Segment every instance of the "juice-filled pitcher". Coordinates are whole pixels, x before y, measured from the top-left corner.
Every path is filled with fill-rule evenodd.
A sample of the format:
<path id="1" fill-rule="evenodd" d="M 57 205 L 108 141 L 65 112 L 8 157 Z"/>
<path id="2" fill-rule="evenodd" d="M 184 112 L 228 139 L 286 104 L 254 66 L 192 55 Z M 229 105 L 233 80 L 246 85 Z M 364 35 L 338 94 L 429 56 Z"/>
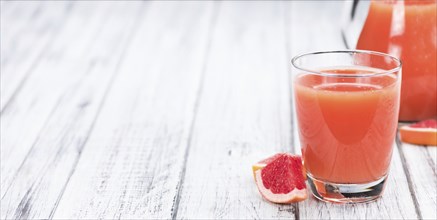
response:
<path id="1" fill-rule="evenodd" d="M 403 65 L 400 112 L 399 117 L 399 121 L 415 121 L 437 117 L 437 22 L 437 0 L 378 0 L 364 1 L 355 0 L 352 2 L 345 3 L 350 5 L 347 15 L 348 23 L 343 33 L 346 41 L 350 47 L 354 47 L 352 38 L 358 39 L 356 45 L 356 49 L 372 50 L 387 53 L 399 58 L 403 61 Z M 357 20 L 361 19 L 362 27 L 360 34 L 353 36 L 346 32 L 357 26 Z M 367 16 L 362 12 L 367 10 Z"/>

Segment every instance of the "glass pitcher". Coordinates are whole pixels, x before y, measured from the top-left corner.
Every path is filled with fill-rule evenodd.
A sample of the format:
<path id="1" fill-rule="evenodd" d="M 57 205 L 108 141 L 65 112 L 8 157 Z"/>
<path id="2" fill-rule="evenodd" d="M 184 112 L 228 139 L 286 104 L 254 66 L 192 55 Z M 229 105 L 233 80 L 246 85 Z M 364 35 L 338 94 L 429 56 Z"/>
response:
<path id="1" fill-rule="evenodd" d="M 379 51 L 400 58 L 403 62 L 403 67 L 401 95 L 401 102 L 399 118 L 400 121 L 415 121 L 437 117 L 437 21 L 437 0 L 354 0 L 345 3 L 346 10 L 345 21 L 343 28 L 343 35 L 346 45 L 350 48 Z"/>

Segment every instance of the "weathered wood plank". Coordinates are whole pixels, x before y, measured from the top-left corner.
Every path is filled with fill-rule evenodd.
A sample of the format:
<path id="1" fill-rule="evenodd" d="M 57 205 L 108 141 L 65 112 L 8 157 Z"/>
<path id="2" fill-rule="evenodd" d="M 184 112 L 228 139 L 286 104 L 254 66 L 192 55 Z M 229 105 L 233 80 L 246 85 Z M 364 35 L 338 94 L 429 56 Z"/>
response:
<path id="1" fill-rule="evenodd" d="M 78 15 L 68 21 L 59 37 L 53 42 L 53 46 L 45 52 L 44 57 L 33 70 L 36 75 L 31 77 L 27 87 L 26 85 L 16 99 L 12 101 L 11 106 L 2 113 L 1 118 L 2 134 L 1 145 L 1 165 L 2 177 L 1 181 L 2 191 L 2 197 L 10 185 L 20 165 L 26 156 L 36 139 L 46 120 L 51 114 L 58 102 L 62 99 L 67 87 L 71 90 L 80 79 L 82 75 L 76 73 L 80 71 L 84 74 L 86 70 L 87 66 L 76 65 L 75 63 L 69 61 L 79 59 L 87 50 L 93 36 L 89 34 L 99 26 L 103 21 L 101 17 L 104 13 L 104 8 L 94 12 L 97 16 L 93 18 L 91 13 Z M 79 35 L 72 34 L 80 28 L 84 34 Z M 63 50 L 69 47 L 75 50 Z"/>
<path id="2" fill-rule="evenodd" d="M 428 152 L 428 153 L 430 156 L 434 163 L 434 168 L 436 168 L 436 167 L 437 165 L 437 147 L 428 147 L 426 148 Z M 434 170 L 437 170 L 437 169 L 436 169 Z"/>
<path id="3" fill-rule="evenodd" d="M 283 2 L 222 2 L 211 48 L 210 57 L 207 62 L 205 79 L 190 145 L 177 215 L 176 219 L 239 219 L 243 218 L 264 219 L 276 218 L 293 219 L 295 215 L 293 205 L 276 205 L 266 202 L 258 193 L 251 171 L 251 165 L 256 161 L 280 151 L 291 151 L 291 122 L 288 80 L 289 59 L 286 54 L 285 25 L 285 11 Z"/>
<path id="4" fill-rule="evenodd" d="M 63 76 L 57 73 L 55 78 L 46 78 L 47 69 L 54 69 L 49 59 L 45 59 L 45 62 L 41 62 L 39 67 L 35 67 L 32 71 L 40 73 L 29 81 L 32 82 L 27 90 L 11 104 L 11 108 L 7 111 L 4 111 L 1 116 L 2 135 L 1 144 L 1 166 L 2 176 L 1 180 L 2 196 L 3 197 L 21 163 L 30 149 L 46 119 L 55 105 L 58 94 L 57 94 L 68 81 L 61 83 L 52 83 L 55 82 L 62 82 Z M 58 73 L 62 66 L 54 65 L 59 69 L 50 71 L 53 75 L 53 72 Z M 72 42 L 66 42 L 58 39 L 56 42 L 67 44 Z M 1 82 L 7 84 L 9 81 L 2 77 Z M 47 87 L 47 84 L 54 84 L 54 88 Z M 66 26 L 72 26 L 68 22 Z M 83 24 L 76 24 L 77 27 Z M 67 73 L 72 73 L 72 70 Z M 2 68 L 2 75 L 4 73 Z M 49 53 L 45 55 L 47 57 Z"/>
<path id="5" fill-rule="evenodd" d="M 153 1 L 147 6 L 142 22 L 137 28 L 134 39 L 125 56 L 117 77 L 104 105 L 91 135 L 82 153 L 81 158 L 53 217 L 55 219 L 115 219 L 119 218 L 130 219 L 166 219 L 171 218 L 185 154 L 199 88 L 202 80 L 203 65 L 208 44 L 214 2 L 165 2 Z"/>
<path id="6" fill-rule="evenodd" d="M 29 74 L 34 73 L 33 70 L 42 58 L 45 52 L 60 32 L 63 27 L 64 22 L 69 18 L 72 2 L 34 1 L 26 1 L 24 2 L 16 2 L 16 10 L 6 11 L 10 13 L 1 14 L 1 45 L 0 50 L 1 54 L 0 97 L 0 110 L 2 111 L 21 87 L 22 87 Z M 2 7 L 2 12 L 10 7 L 9 3 Z"/>
<path id="7" fill-rule="evenodd" d="M 35 1 L 1 2 L 1 101 L 1 185 L 1 219 L 23 218 L 88 219 L 138 218 L 240 218 L 365 219 L 436 218 L 436 171 L 437 148 L 405 145 L 395 148 L 388 185 L 382 199 L 370 204 L 344 205 L 325 204 L 312 198 L 297 205 L 276 205 L 266 202 L 259 196 L 252 178 L 250 166 L 254 162 L 278 151 L 299 151 L 296 126 L 291 123 L 289 71 L 291 55 L 317 50 L 329 50 L 343 48 L 339 27 L 342 2 L 299 1 L 285 2 L 146 2 L 144 12 L 140 2 L 107 2 Z M 142 19 L 138 28 L 134 20 L 140 10 Z"/>
<path id="8" fill-rule="evenodd" d="M 437 188 L 436 157 L 437 159 L 436 151 L 436 147 L 432 146 L 420 146 L 399 142 L 398 143 L 401 156 L 404 161 L 404 167 L 409 177 L 410 184 L 413 191 L 413 195 L 417 202 L 418 209 L 423 219 L 437 219 Z"/>
<path id="9" fill-rule="evenodd" d="M 415 207 L 415 203 L 408 186 L 408 181 L 404 172 L 401 159 L 397 148 L 394 145 L 393 159 L 387 185 L 383 197 L 375 202 L 367 204 L 341 205 L 320 202 L 312 196 L 307 200 L 299 204 L 299 211 L 301 219 L 414 219 L 419 217 Z M 301 1 L 292 2 L 291 23 L 294 33 L 291 38 L 292 42 L 291 52 L 294 56 L 300 53 L 324 50 L 335 50 L 344 49 L 340 33 L 341 18 L 339 15 L 343 2 L 339 1 L 329 1 L 325 2 L 313 1 L 309 2 Z M 297 126 L 294 122 L 294 129 L 296 152 L 300 152 Z"/>
<path id="10" fill-rule="evenodd" d="M 133 30 L 135 17 L 138 13 L 140 3 L 126 5 L 122 3 L 94 3 L 80 2 L 76 7 L 69 21 L 63 24 L 64 28 L 40 61 L 24 87 L 2 115 L 1 164 L 1 185 L 2 189 L 1 212 L 1 219 L 21 218 L 19 219 L 49 218 L 55 208 L 77 162 L 84 144 L 87 139 L 99 110 L 103 99 L 112 79 L 129 37 Z M 74 34 L 81 29 L 81 34 Z"/>
<path id="11" fill-rule="evenodd" d="M 11 38 L 17 35 L 17 33 L 24 30 L 28 26 L 30 22 L 34 22 L 33 18 L 34 19 L 38 17 L 40 12 L 43 7 L 42 2 L 34 1 L 26 3 L 18 1 L 1 1 L 1 9 L 0 7 L 1 12 L 0 19 L 1 17 L 0 23 L 6 25 L 1 27 L 2 31 L 6 31 L 2 33 L 2 42 L 10 42 Z"/>

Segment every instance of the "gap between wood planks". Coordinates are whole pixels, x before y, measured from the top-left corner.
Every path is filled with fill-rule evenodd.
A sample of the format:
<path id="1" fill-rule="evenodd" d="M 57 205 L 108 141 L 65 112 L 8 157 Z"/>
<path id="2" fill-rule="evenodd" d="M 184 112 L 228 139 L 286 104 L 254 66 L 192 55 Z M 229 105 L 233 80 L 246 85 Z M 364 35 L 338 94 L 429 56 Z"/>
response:
<path id="1" fill-rule="evenodd" d="M 90 137 L 79 162 L 53 218 L 134 218 L 139 215 L 148 218 L 171 218 L 171 210 L 179 181 L 188 134 L 198 87 L 208 38 L 209 21 L 213 11 L 211 7 L 213 3 L 177 3 L 153 2 L 130 47 L 120 71 L 124 76 L 117 78 L 94 128 L 95 132 Z"/>
<path id="2" fill-rule="evenodd" d="M 293 154 L 301 154 L 297 151 L 296 147 L 293 147 L 294 143 L 295 143 L 294 136 L 295 133 L 294 130 L 297 129 L 295 126 L 293 114 L 292 112 L 294 111 L 293 94 L 290 92 L 293 91 L 293 79 L 291 69 L 291 61 L 292 57 L 291 50 L 292 52 L 291 39 L 292 35 L 289 27 L 291 27 L 291 20 L 292 18 L 290 13 L 291 11 L 291 6 L 290 4 L 286 4 L 284 8 L 285 12 L 285 17 L 284 15 L 285 21 L 284 20 L 285 28 L 285 33 L 286 53 L 286 57 L 288 57 L 290 61 L 287 66 L 288 72 L 288 90 L 290 91 L 289 96 L 290 116 L 291 114 L 290 121 L 290 134 L 291 139 L 290 142 L 292 146 L 288 146 L 288 148 L 291 148 Z M 295 220 L 299 220 L 300 218 L 299 209 L 299 205 L 297 202 L 292 205 L 294 209 L 294 214 Z M 288 151 L 288 149 L 284 149 L 284 152 Z"/>
<path id="3" fill-rule="evenodd" d="M 135 26 L 130 22 L 131 27 L 130 28 L 126 28 L 127 30 L 125 34 L 120 34 L 121 39 L 125 39 L 120 43 L 123 44 L 121 49 L 116 50 L 119 58 L 116 60 L 119 61 L 115 63 L 115 69 L 113 72 L 112 68 L 109 72 L 113 74 L 109 74 L 108 73 L 107 82 L 102 89 L 102 99 L 98 99 L 99 104 L 97 104 L 97 113 L 95 113 L 91 120 L 91 125 L 88 127 L 86 124 L 87 131 L 88 129 L 87 134 L 84 135 L 84 143 L 78 143 L 80 144 L 76 149 L 78 154 L 72 167 L 66 172 L 70 171 L 69 176 L 65 179 L 67 180 L 62 187 L 61 192 L 63 192 L 66 186 L 67 185 L 72 173 L 74 172 L 74 168 L 77 164 L 78 159 L 79 160 L 84 144 L 86 143 L 89 136 L 91 132 L 99 112 L 102 106 L 108 92 L 111 86 L 117 72 L 118 66 L 119 66 L 124 54 L 126 49 L 125 49 L 129 43 L 133 35 L 133 31 L 135 30 Z M 14 214 L 16 218 L 28 218 L 29 212 L 31 207 L 29 202 L 33 201 L 30 198 L 30 194 L 35 193 L 34 185 L 35 185 L 37 181 L 41 182 L 42 176 L 41 179 L 37 180 L 31 180 L 35 182 L 30 186 L 25 194 L 21 199 L 20 203 L 15 211 L 15 214 Z M 38 132 L 40 133 L 47 129 L 45 128 L 48 122 L 53 119 L 57 104 L 56 104 L 54 110 L 53 108 L 52 112 L 45 121 L 42 127 L 41 131 Z M 84 74 L 85 75 L 92 75 L 91 70 L 95 64 L 93 60 L 88 68 Z M 55 210 L 60 198 L 62 197 L 62 193 L 56 196 L 58 196 L 58 197 L 55 202 L 54 207 L 51 212 L 50 215 L 51 216 Z M 81 113 L 83 108 L 89 104 L 85 102 L 85 103 L 80 104 L 79 114 L 80 113 Z M 101 52 L 102 48 L 103 48 L 102 45 L 97 43 L 96 46 L 97 44 L 96 52 Z M 136 22 L 138 22 L 140 17 L 141 11 L 142 10 L 138 10 L 138 15 L 137 13 L 136 19 L 134 18 L 131 20 L 136 20 Z M 91 38 L 90 44 L 94 44 L 96 42 L 92 42 L 98 39 L 96 37 L 98 32 L 97 31 L 95 36 Z M 27 154 L 28 155 L 34 148 L 35 143 L 38 142 L 38 138 L 31 148 L 30 148 Z M 88 97 L 86 96 L 87 94 L 85 90 L 84 94 L 79 94 L 79 96 L 84 95 L 86 99 L 87 98 L 91 98 L 93 97 Z M 27 161 L 28 157 L 29 156 L 26 156 L 23 161 L 20 167 Z M 58 98 L 58 102 L 63 98 L 65 98 L 65 94 L 60 96 L 60 98 Z M 60 154 L 61 149 L 65 149 L 61 147 L 56 154 L 57 157 L 59 152 Z M 119 48 L 115 45 L 110 52 L 112 52 L 116 49 L 113 48 Z M 90 80 L 89 79 L 84 77 L 79 80 L 79 83 L 82 82 L 83 78 Z M 92 55 L 95 56 L 99 57 L 100 54 L 96 54 Z M 67 127 L 66 130 L 69 130 L 70 127 Z M 89 61 L 90 60 L 85 60 L 85 62 Z M 105 15 L 108 15 L 108 13 L 105 13 Z M 74 109 L 70 110 L 74 112 Z M 17 174 L 20 170 L 20 168 L 17 172 Z M 4 214 L 7 216 L 8 213 Z M 75 133 L 71 134 L 69 135 L 75 135 L 73 134 Z M 112 30 L 110 29 L 105 29 L 108 30 Z M 125 32 L 121 32 L 119 33 L 123 33 Z M 61 135 L 65 135 L 67 134 L 63 134 Z M 70 146 L 70 148 L 72 147 L 74 146 Z M 6 193 L 5 191 L 5 195 L 6 197 Z M 2 215 L 3 217 L 3 213 L 2 211 Z M 56 115 L 59 116 L 59 114 Z M 108 32 L 103 32 L 106 33 Z M 109 39 L 104 39 L 107 40 Z M 110 54 L 112 53 L 107 53 Z M 86 84 L 85 87 L 86 89 Z"/>
<path id="4" fill-rule="evenodd" d="M 33 69 L 37 66 L 39 61 L 41 60 L 44 53 L 50 46 L 53 42 L 54 39 L 58 36 L 62 29 L 62 25 L 58 25 L 54 28 L 54 32 L 47 41 L 43 45 L 41 49 L 38 53 L 34 60 L 30 62 L 30 66 L 25 72 L 23 77 L 20 82 L 15 89 L 12 89 L 12 96 L 8 97 L 6 103 L 2 107 L 0 111 L 0 117 L 4 117 L 4 111 L 9 104 L 14 100 L 15 96 L 19 94 L 21 89 L 24 85 L 26 81 L 31 75 Z M 59 23 L 61 24 L 67 22 L 71 15 L 73 3 L 68 3 L 68 4 L 65 10 L 65 14 L 60 18 Z M 41 135 L 38 135 L 33 143 L 32 143 L 30 148 L 24 158 L 21 162 L 17 170 L 13 176 L 15 177 L 23 165 L 25 161 L 28 157 L 31 151 L 31 150 L 39 139 Z M 50 111 L 49 115 L 52 115 L 55 111 L 60 103 L 62 97 L 56 101 L 53 108 Z M 32 18 L 37 14 L 39 14 L 43 3 L 40 3 L 36 9 L 32 13 Z M 11 185 L 8 185 L 4 190 L 3 188 L 2 193 L 1 200 L 5 196 Z M 42 127 L 46 126 L 49 121 L 47 117 Z"/>
<path id="5" fill-rule="evenodd" d="M 206 65 L 208 60 L 209 60 L 212 41 L 214 30 L 216 26 L 217 19 L 220 5 L 220 2 L 216 1 L 213 8 L 213 15 L 211 16 L 209 28 L 208 33 L 208 40 L 205 51 L 205 59 L 202 67 L 201 76 L 199 82 L 198 89 L 196 92 L 196 97 L 193 109 L 193 117 L 190 123 L 189 134 L 187 142 L 187 146 L 185 150 L 183 163 L 180 178 L 179 184 L 177 186 L 177 193 L 173 200 L 174 202 L 171 211 L 172 211 L 171 216 L 172 219 L 176 219 L 177 217 L 181 195 L 185 178 L 185 174 L 187 165 L 188 156 L 194 131 L 194 127 L 196 120 L 199 107 L 200 98 L 203 90 L 204 81 L 206 73 Z"/>
<path id="6" fill-rule="evenodd" d="M 402 147 L 402 142 L 401 142 L 399 137 L 399 133 L 397 132 L 395 143 L 397 148 L 398 148 L 402 164 L 402 167 L 406 176 L 409 190 L 414 203 L 415 211 L 418 218 L 419 219 L 423 219 L 421 215 L 421 214 L 417 198 L 414 192 L 415 192 L 411 178 L 410 172 L 408 168 L 404 153 Z"/>
<path id="7" fill-rule="evenodd" d="M 125 56 L 127 49 L 132 41 L 134 35 L 136 30 L 139 30 L 135 27 L 137 27 L 141 20 L 144 8 L 145 2 L 143 2 L 142 7 L 137 13 L 137 15 L 135 15 L 135 19 L 134 23 L 131 28 L 128 32 L 129 32 L 125 45 L 123 45 L 123 49 L 118 60 L 112 75 L 106 88 L 103 95 L 102 100 L 99 105 L 98 109 L 92 122 L 88 133 L 82 145 L 78 155 L 70 172 L 67 181 L 62 190 L 55 204 L 55 205 L 50 213 L 49 218 L 52 219 L 55 213 L 60 201 L 71 178 L 79 161 L 83 148 L 86 144 L 93 131 L 96 122 L 103 106 L 107 98 L 109 92 L 117 75 L 118 75 L 120 66 Z"/>
<path id="8" fill-rule="evenodd" d="M 29 66 L 27 70 L 25 70 L 20 79 L 19 78 L 15 88 L 12 88 L 8 97 L 2 97 L 7 99 L 1 101 L 0 111 L 0 115 L 4 114 L 3 113 L 15 98 L 17 94 L 18 94 L 25 84 L 30 75 L 41 60 L 43 56 L 42 56 L 54 41 L 61 31 L 62 27 L 61 23 L 64 24 L 70 16 L 73 8 L 74 2 L 68 2 L 67 6 L 65 10 L 65 13 L 59 21 L 59 25 L 56 26 L 54 32 L 44 44 L 41 49 L 36 56 Z M 32 17 L 36 14 L 40 13 L 41 7 L 41 3 Z"/>
<path id="9" fill-rule="evenodd" d="M 294 218 L 294 209 L 290 206 L 273 205 L 263 201 L 258 193 L 248 170 L 252 160 L 263 155 L 281 151 L 290 145 L 289 111 L 288 77 L 284 27 L 283 3 L 279 2 L 272 4 L 261 2 L 254 3 L 234 2 L 223 2 L 218 21 L 205 82 L 205 89 L 201 99 L 188 160 L 186 174 L 177 218 L 235 218 L 247 216 L 254 218 Z"/>

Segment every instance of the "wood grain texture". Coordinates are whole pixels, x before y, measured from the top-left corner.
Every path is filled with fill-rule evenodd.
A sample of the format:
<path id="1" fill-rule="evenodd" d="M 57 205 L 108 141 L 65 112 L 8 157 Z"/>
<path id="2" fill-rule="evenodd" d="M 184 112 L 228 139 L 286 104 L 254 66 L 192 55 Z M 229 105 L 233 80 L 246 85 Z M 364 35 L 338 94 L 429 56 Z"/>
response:
<path id="1" fill-rule="evenodd" d="M 429 155 L 431 156 L 429 157 L 433 160 L 434 166 L 435 169 L 437 165 L 437 147 L 427 147 L 426 150 L 427 150 Z M 437 170 L 436 168 L 435 170 Z"/>
<path id="2" fill-rule="evenodd" d="M 2 112 L 1 116 L 2 136 L 6 138 L 1 138 L 1 163 L 2 177 L 1 184 L 3 197 L 22 162 L 33 145 L 45 123 L 63 97 L 63 93 L 68 91 L 66 87 L 70 90 L 74 89 L 75 84 L 86 72 L 86 66 L 75 65 L 71 60 L 78 59 L 85 51 L 87 46 L 86 42 L 91 43 L 93 35 L 85 34 L 78 36 L 73 35 L 76 29 L 82 28 L 85 33 L 97 28 L 102 22 L 102 16 L 105 9 L 101 9 L 93 18 L 89 12 L 88 15 L 77 15 L 75 19 L 71 19 L 65 24 L 65 29 L 53 43 L 52 47 L 43 53 L 43 57 L 37 66 L 33 67 L 27 84 L 11 103 L 9 108 Z M 68 47 L 74 48 L 74 50 L 64 50 Z M 2 82 L 7 84 L 7 80 L 2 78 Z M 80 69 L 83 74 L 78 74 Z"/>
<path id="3" fill-rule="evenodd" d="M 59 34 L 70 15 L 73 3 L 71 2 L 34 1 L 20 2 L 2 2 L 1 12 L 1 45 L 0 50 L 1 54 L 0 95 L 0 110 L 3 111 L 4 109 L 18 91 L 24 84 L 29 75 L 36 72 L 32 70 L 39 64 L 45 53 L 54 40 Z"/>
<path id="4" fill-rule="evenodd" d="M 404 172 L 401 159 L 395 144 L 388 182 L 382 198 L 374 202 L 367 204 L 341 205 L 320 202 L 312 196 L 307 200 L 299 204 L 299 208 L 300 218 L 305 219 L 415 219 L 419 217 L 416 211 L 414 198 L 408 186 L 408 181 Z M 291 24 L 296 34 L 292 35 L 292 54 L 295 55 L 302 53 L 324 50 L 333 50 L 346 49 L 341 39 L 340 33 L 341 18 L 338 14 L 338 8 L 342 7 L 343 2 L 327 1 L 329 2 L 309 2 L 297 1 L 292 3 Z M 294 129 L 296 152 L 300 153 L 297 124 L 294 124 Z M 318 11 L 317 15 L 308 12 L 316 7 L 324 8 L 324 11 Z"/>
<path id="5" fill-rule="evenodd" d="M 291 121 L 290 115 L 288 77 L 289 60 L 286 53 L 285 26 L 285 11 L 283 2 L 222 2 L 211 46 L 210 58 L 207 62 L 206 74 L 189 150 L 180 203 L 176 219 L 238 219 L 242 218 L 265 219 L 295 219 L 294 205 L 276 205 L 266 202 L 257 191 L 250 168 L 253 163 L 277 152 L 291 150 Z"/>
<path id="6" fill-rule="evenodd" d="M 336 50 L 344 48 L 340 30 L 343 1 L 167 1 L 0 1 L 1 32 L 0 41 L 0 113 L 0 219 L 291 219 L 436 219 L 437 180 L 436 173 L 437 148 L 408 145 L 398 142 L 394 150 L 389 179 L 383 197 L 370 204 L 340 205 L 322 203 L 312 197 L 298 204 L 278 205 L 265 201 L 258 192 L 252 176 L 251 164 L 277 152 L 300 152 L 298 135 L 292 103 L 290 58 L 300 53 L 324 50 Z"/>
<path id="7" fill-rule="evenodd" d="M 74 11 L 60 36 L 44 54 L 39 63 L 16 98 L 2 114 L 1 164 L 2 168 L 1 185 L 2 183 L 1 217 L 8 219 L 16 218 L 21 219 L 49 218 L 56 206 L 75 166 L 100 108 L 103 99 L 115 72 L 117 66 L 134 25 L 134 19 L 138 12 L 137 5 L 117 3 L 106 4 L 81 2 L 76 5 Z M 78 30 L 82 30 L 83 35 L 73 33 Z"/>
<path id="8" fill-rule="evenodd" d="M 198 95 L 198 90 L 202 81 L 203 67 L 210 37 L 210 29 L 214 14 L 213 6 L 215 2 L 162 2 L 154 1 L 147 4 L 141 22 L 137 27 L 135 36 L 127 51 L 117 77 L 98 118 L 93 131 L 83 151 L 77 167 L 67 187 L 53 218 L 58 219 L 166 219 L 171 218 L 176 197 L 192 122 L 195 112 L 195 105 Z"/>
<path id="9" fill-rule="evenodd" d="M 398 142 L 400 153 L 401 151 L 401 156 L 404 161 L 404 167 L 409 179 L 411 185 L 412 195 L 416 198 L 419 213 L 423 219 L 437 219 L 437 187 L 436 158 L 437 158 L 435 146 L 420 146 L 399 142 Z"/>

